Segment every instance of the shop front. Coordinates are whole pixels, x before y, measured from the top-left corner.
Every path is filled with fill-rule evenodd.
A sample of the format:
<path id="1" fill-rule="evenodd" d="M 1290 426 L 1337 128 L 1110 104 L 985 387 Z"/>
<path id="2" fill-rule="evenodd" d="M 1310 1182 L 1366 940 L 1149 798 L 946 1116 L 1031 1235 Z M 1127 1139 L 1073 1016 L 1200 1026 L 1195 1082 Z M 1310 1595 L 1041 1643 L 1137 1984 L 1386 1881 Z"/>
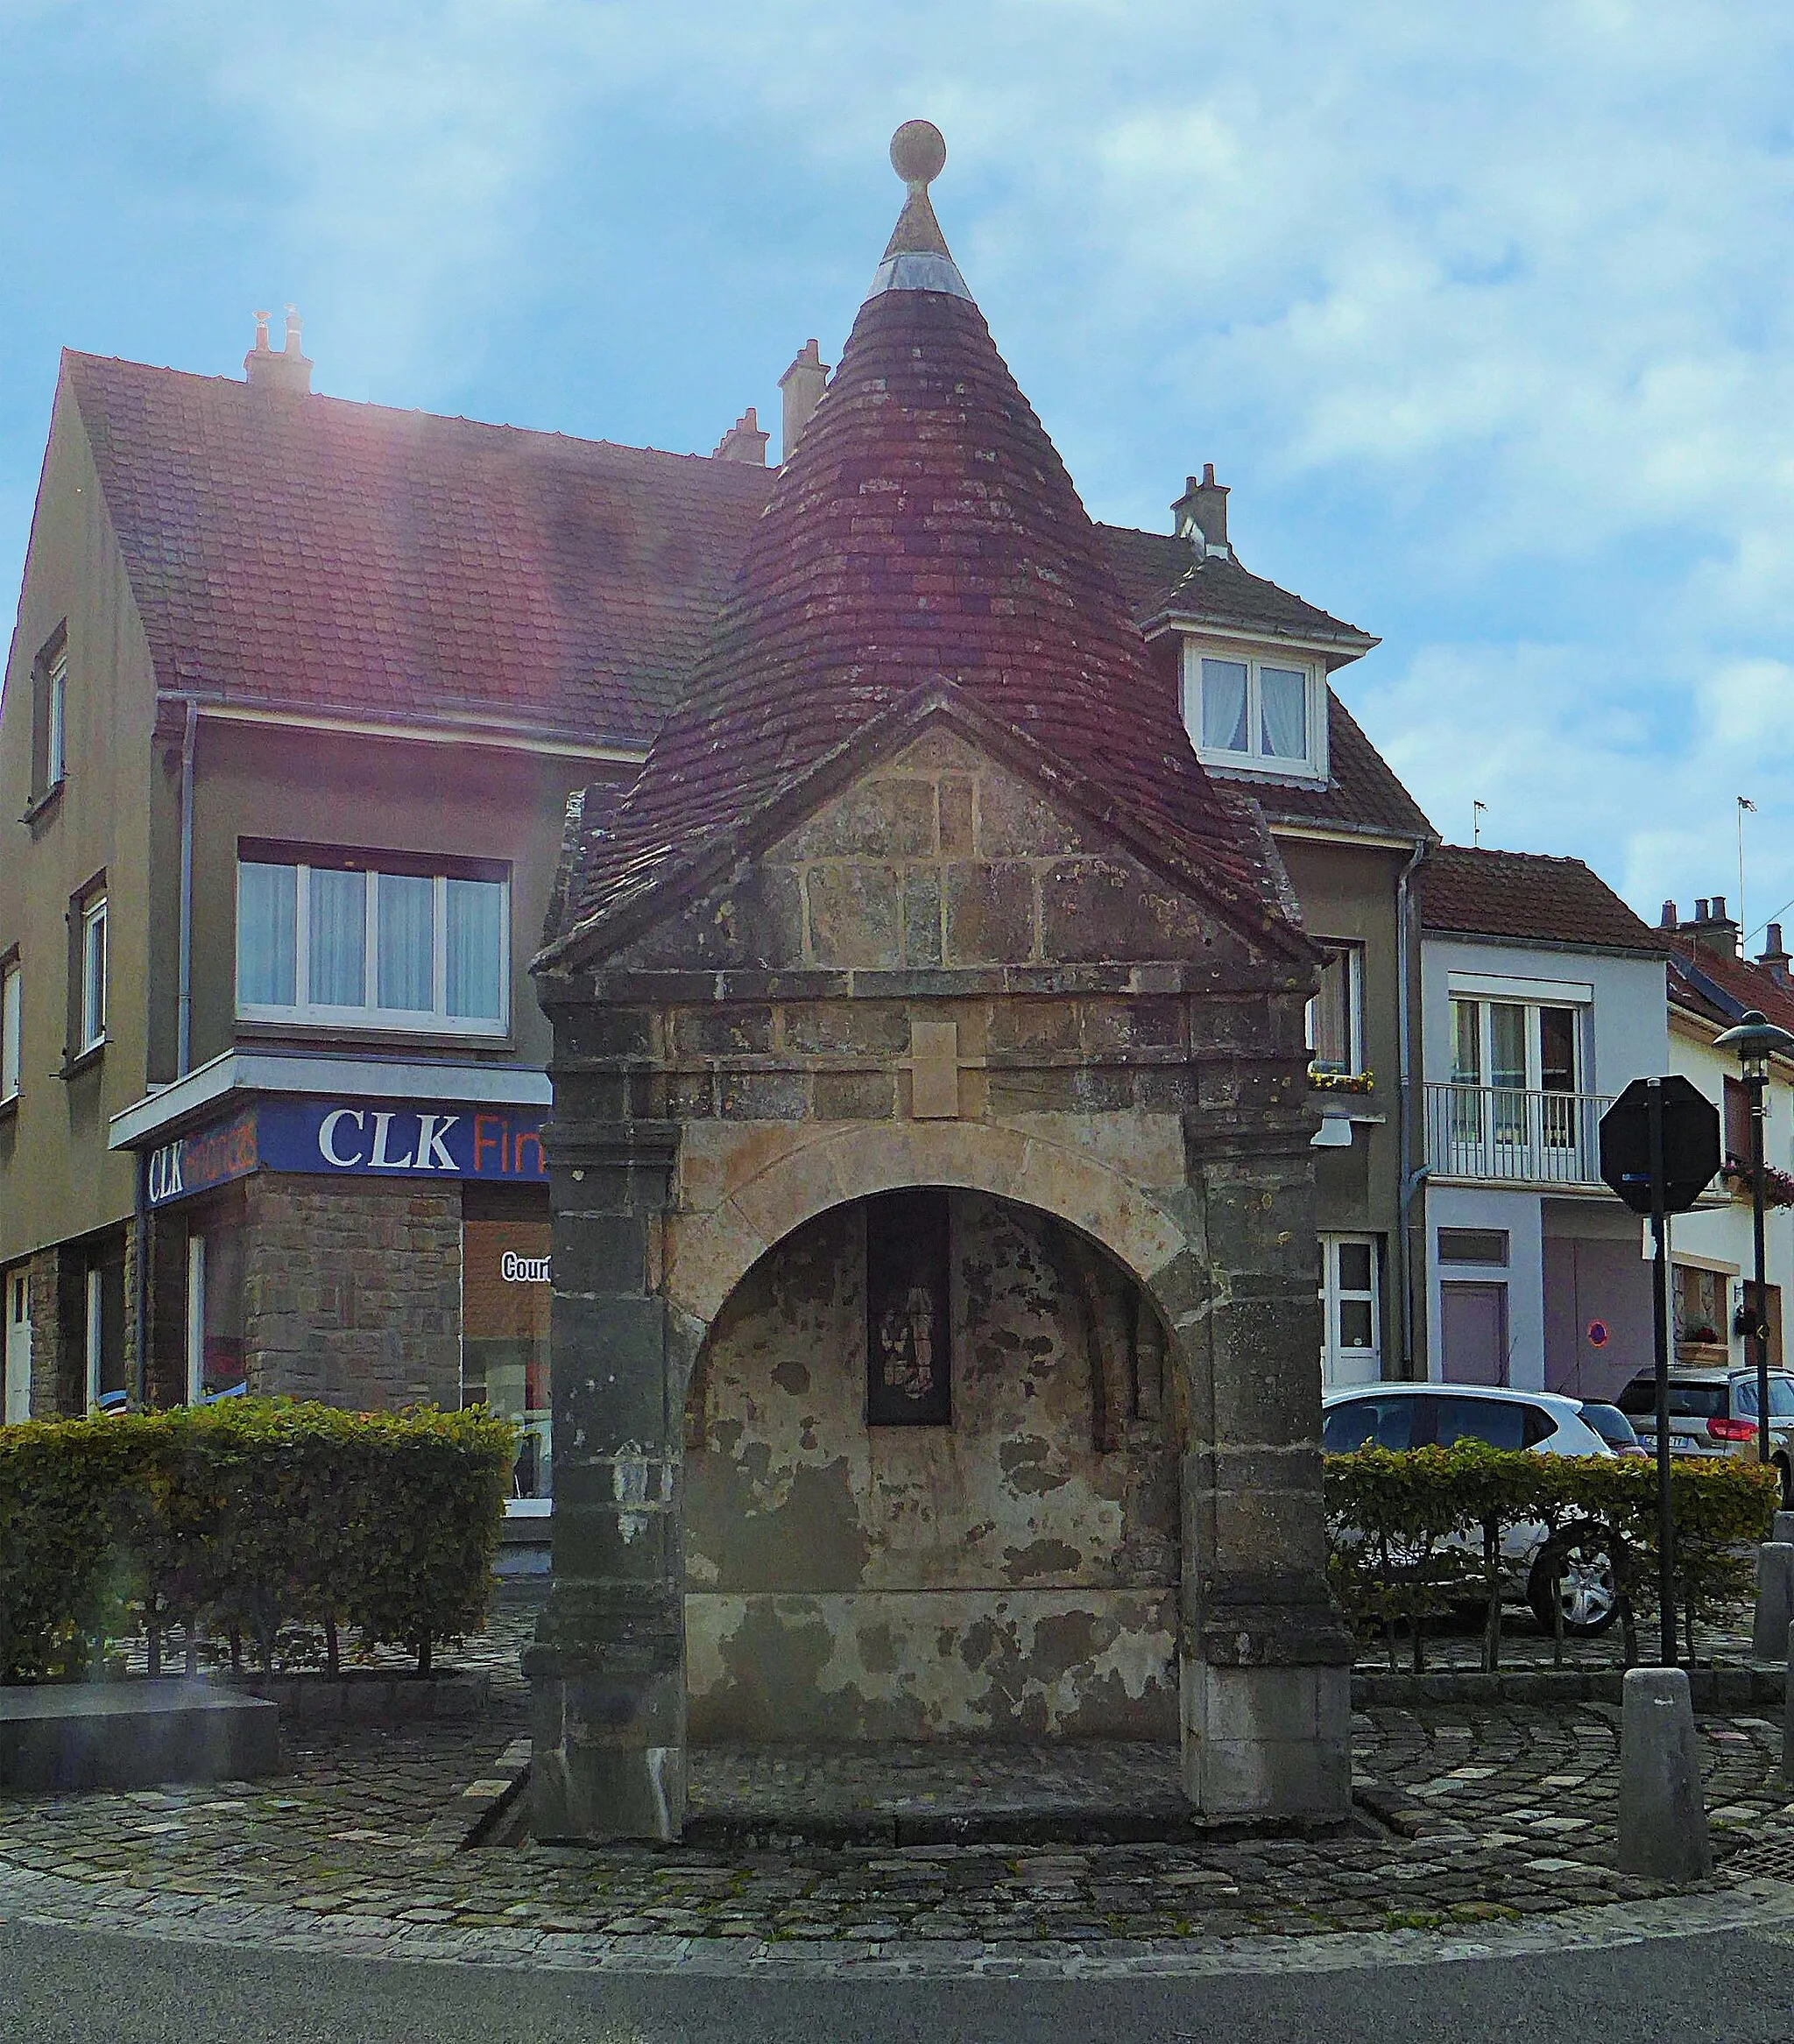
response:
<path id="1" fill-rule="evenodd" d="M 149 1333 L 141 1391 L 150 1403 L 206 1402 L 245 1392 L 314 1399 L 364 1410 L 415 1404 L 483 1406 L 515 1421 L 522 1440 L 512 1477 L 513 1509 L 525 1517 L 546 1512 L 553 1480 L 549 1366 L 549 1223 L 540 1103 L 531 1100 L 408 1098 L 365 1092 L 248 1093 L 232 1088 L 182 1126 L 119 1131 L 139 1152 L 150 1246 L 142 1305 Z"/>

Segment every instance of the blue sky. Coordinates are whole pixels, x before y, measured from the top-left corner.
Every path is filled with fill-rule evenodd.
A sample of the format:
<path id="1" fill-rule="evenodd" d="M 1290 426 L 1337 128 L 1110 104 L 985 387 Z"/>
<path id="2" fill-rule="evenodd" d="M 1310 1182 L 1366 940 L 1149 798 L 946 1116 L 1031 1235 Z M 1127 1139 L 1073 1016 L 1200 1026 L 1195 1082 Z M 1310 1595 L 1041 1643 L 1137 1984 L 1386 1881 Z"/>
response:
<path id="1" fill-rule="evenodd" d="M 1216 462 L 1244 562 L 1383 638 L 1341 691 L 1447 837 L 1468 839 L 1473 799 L 1487 803 L 1485 842 L 1584 856 L 1652 919 L 1663 897 L 1737 892 L 1736 795 L 1750 795 L 1746 905 L 1754 925 L 1794 893 L 1794 13 L 1762 0 L 1512 0 L 1506 5 L 1317 0 L 905 0 L 609 5 L 547 0 L 258 8 L 217 0 L 0 0 L 0 589 L 12 609 L 60 346 L 236 375 L 255 307 L 299 304 L 318 387 L 336 396 L 704 452 L 748 403 L 776 430 L 777 376 L 810 334 L 834 361 L 901 197 L 885 154 L 895 123 L 924 113 L 945 130 L 950 160 L 935 194 L 947 236 L 999 342 L 1098 517 L 1162 528 L 1186 471 Z"/>

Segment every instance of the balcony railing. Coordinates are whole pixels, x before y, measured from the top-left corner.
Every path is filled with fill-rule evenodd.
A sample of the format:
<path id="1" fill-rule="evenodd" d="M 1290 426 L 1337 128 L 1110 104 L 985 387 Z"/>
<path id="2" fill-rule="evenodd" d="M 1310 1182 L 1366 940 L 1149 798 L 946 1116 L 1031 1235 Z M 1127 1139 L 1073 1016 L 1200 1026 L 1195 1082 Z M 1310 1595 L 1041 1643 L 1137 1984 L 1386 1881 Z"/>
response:
<path id="1" fill-rule="evenodd" d="M 1578 1185 L 1599 1185 L 1599 1124 L 1612 1096 L 1451 1083 L 1428 1083 L 1425 1087 L 1426 1159 L 1436 1175 L 1483 1181 Z"/>

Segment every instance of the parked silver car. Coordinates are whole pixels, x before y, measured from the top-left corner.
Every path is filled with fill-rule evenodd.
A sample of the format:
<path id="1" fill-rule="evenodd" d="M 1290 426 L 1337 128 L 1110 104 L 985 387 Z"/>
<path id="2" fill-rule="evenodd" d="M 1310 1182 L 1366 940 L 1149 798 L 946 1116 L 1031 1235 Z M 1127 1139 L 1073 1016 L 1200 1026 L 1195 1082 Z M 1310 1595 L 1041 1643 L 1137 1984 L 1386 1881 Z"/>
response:
<path id="1" fill-rule="evenodd" d="M 1610 1406 L 1593 1409 L 1599 1427 L 1585 1416 L 1585 1402 L 1562 1394 L 1464 1385 L 1382 1383 L 1333 1392 L 1324 1398 L 1323 1449 L 1343 1454 L 1369 1445 L 1398 1450 L 1474 1438 L 1501 1448 L 1576 1455 L 1611 1455 L 1623 1449 L 1608 1440 L 1621 1417 Z M 1543 1627 L 1552 1627 L 1552 1585 L 1556 1585 L 1566 1634 L 1586 1638 L 1606 1631 L 1618 1613 L 1617 1585 L 1610 1557 L 1594 1528 L 1564 1527 L 1553 1537 L 1547 1526 L 1533 1521 L 1509 1527 L 1503 1540 L 1503 1562 L 1510 1595 L 1528 1604 Z"/>
<path id="2" fill-rule="evenodd" d="M 1706 1458 L 1741 1457 L 1755 1461 L 1757 1453 L 1758 1385 L 1755 1368 L 1672 1366 L 1668 1375 L 1670 1453 Z M 1776 1371 L 1769 1378 L 1769 1413 L 1772 1460 L 1780 1477 L 1783 1506 L 1794 1506 L 1794 1376 Z M 1655 1374 L 1638 1375 L 1621 1392 L 1618 1402 L 1649 1448 L 1655 1453 L 1656 1433 Z"/>

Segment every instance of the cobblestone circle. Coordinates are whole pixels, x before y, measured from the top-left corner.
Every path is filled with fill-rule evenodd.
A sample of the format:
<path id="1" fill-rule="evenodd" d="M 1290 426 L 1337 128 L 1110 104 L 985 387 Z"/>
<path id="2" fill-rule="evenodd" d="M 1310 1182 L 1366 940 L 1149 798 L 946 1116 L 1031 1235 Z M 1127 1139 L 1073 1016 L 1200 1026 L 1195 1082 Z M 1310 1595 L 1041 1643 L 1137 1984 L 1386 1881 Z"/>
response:
<path id="1" fill-rule="evenodd" d="M 1673 1896 L 1614 1870 L 1618 1711 L 1598 1704 L 1549 1710 L 1444 1705 L 1367 1710 L 1354 1720 L 1358 1815 L 1350 1825 L 1306 1836 L 1239 1836 L 1136 1844 L 822 1845 L 594 1850 L 461 1843 L 525 1756 L 525 1690 L 514 1670 L 530 1611 L 512 1598 L 464 1661 L 495 1669 L 492 1709 L 475 1722 L 304 1726 L 286 1737 L 291 1772 L 262 1782 L 0 1800 L 0 1915 L 423 1957 L 540 1964 L 783 1963 L 1016 1970 L 1227 1960 L 1267 1942 L 1317 1960 L 1349 1934 L 1380 1933 L 1400 1950 L 1474 1950 L 1527 1926 L 1564 1938 L 1715 1923 L 1741 1908 L 1793 1916 L 1794 1790 L 1779 1778 L 1781 1727 L 1759 1717 L 1706 1718 L 1699 1726 L 1718 1872 L 1705 1892 Z M 694 1808 L 701 1814 L 758 1808 L 985 1807 L 1050 1795 L 1064 1808 L 1176 1797 L 1170 1749 L 964 1746 L 885 1754 L 695 1754 Z"/>

